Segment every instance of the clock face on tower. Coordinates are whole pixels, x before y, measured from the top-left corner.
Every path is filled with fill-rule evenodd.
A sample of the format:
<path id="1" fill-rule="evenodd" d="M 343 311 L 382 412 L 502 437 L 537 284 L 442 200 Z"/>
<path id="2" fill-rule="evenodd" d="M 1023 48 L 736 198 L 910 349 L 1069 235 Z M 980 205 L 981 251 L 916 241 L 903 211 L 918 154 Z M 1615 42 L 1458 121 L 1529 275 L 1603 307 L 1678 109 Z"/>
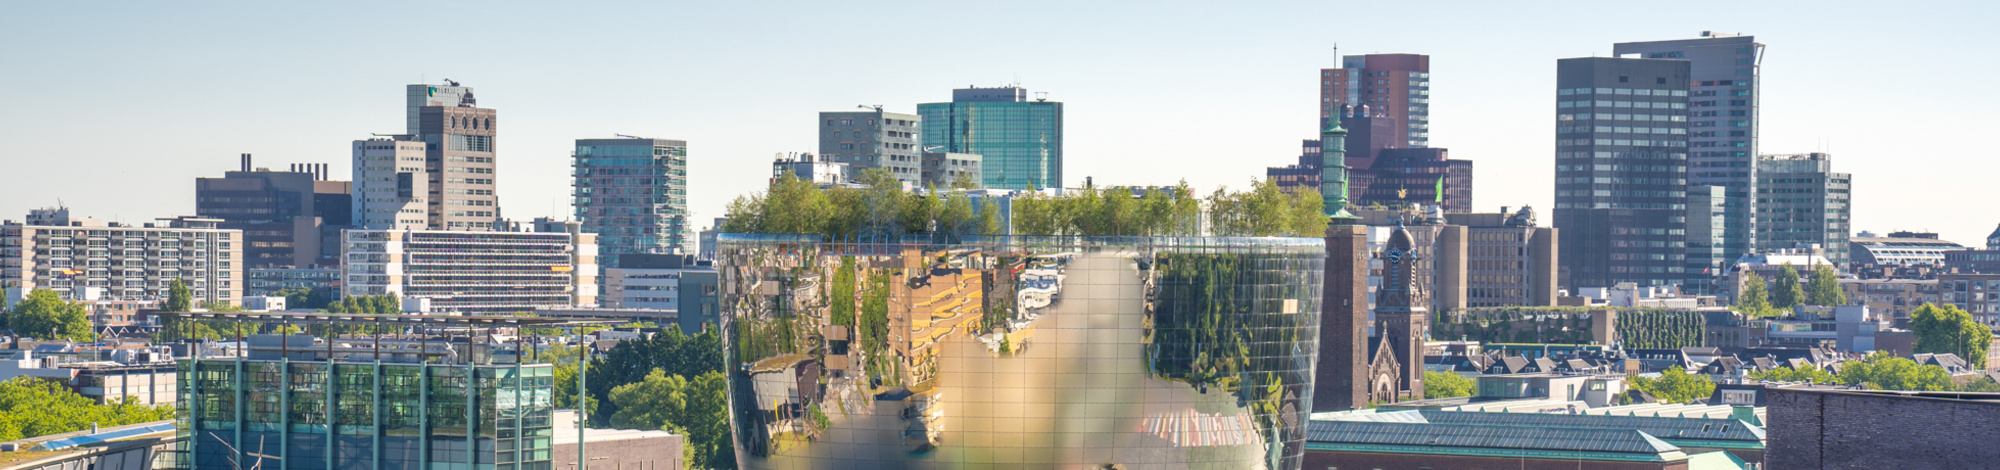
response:
<path id="1" fill-rule="evenodd" d="M 1388 251 L 1386 258 L 1391 264 L 1398 264 L 1403 260 L 1404 254 L 1401 250 L 1392 249 Z"/>

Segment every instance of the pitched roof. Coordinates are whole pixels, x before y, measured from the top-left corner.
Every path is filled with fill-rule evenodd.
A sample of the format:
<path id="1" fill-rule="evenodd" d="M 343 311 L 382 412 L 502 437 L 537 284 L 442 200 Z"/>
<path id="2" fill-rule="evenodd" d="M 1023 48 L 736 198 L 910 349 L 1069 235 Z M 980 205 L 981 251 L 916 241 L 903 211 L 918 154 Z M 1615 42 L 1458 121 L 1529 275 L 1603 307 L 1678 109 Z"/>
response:
<path id="1" fill-rule="evenodd" d="M 1429 450 L 1495 448 L 1500 449 L 1639 454 L 1665 459 L 1661 454 L 1673 453 L 1679 458 L 1680 448 L 1637 430 L 1529 427 L 1384 422 L 1326 421 L 1311 421 L 1307 431 L 1308 444 L 1357 444 L 1419 447 Z"/>

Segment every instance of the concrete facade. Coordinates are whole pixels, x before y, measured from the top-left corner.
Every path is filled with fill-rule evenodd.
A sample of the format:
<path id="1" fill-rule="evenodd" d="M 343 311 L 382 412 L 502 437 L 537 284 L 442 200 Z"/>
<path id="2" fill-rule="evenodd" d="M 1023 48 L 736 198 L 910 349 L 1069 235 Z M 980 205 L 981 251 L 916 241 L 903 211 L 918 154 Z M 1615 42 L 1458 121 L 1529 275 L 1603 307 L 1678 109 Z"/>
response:
<path id="1" fill-rule="evenodd" d="M 357 140 L 352 142 L 352 180 L 351 219 L 355 228 L 373 230 L 421 230 L 430 225 L 429 183 L 431 176 L 426 162 L 427 144 L 404 137 Z"/>
<path id="2" fill-rule="evenodd" d="M 597 306 L 598 276 L 596 234 L 580 233 L 580 228 L 571 222 L 566 233 L 485 232 L 394 230 L 348 230 L 345 235 L 343 292 L 344 296 L 394 294 L 405 299 L 428 298 L 434 310 L 463 312 L 469 314 L 509 314 L 532 310 L 539 306 Z"/>
<path id="3" fill-rule="evenodd" d="M 324 164 L 293 164 L 288 172 L 253 167 L 250 154 L 243 154 L 241 170 L 225 173 L 223 178 L 196 178 L 196 216 L 221 219 L 220 228 L 242 230 L 245 235 L 245 263 L 253 268 L 334 266 L 338 264 L 339 249 L 337 243 L 339 231 L 352 225 L 351 182 L 328 180 Z"/>
<path id="4" fill-rule="evenodd" d="M 901 181 L 914 185 L 922 184 L 922 161 L 920 156 L 924 151 L 922 135 L 922 117 L 910 114 L 884 112 L 879 107 L 871 111 L 820 112 L 819 156 L 823 161 L 847 163 L 855 175 L 868 168 L 880 168 L 888 171 Z"/>
<path id="5" fill-rule="evenodd" d="M 72 300 L 165 300 L 172 281 L 179 278 L 188 284 L 196 304 L 213 301 L 239 306 L 245 288 L 242 231 L 217 228 L 221 220 L 195 217 L 182 217 L 136 227 L 115 223 L 93 226 L 41 226 L 11 222 L 0 223 L 0 288 L 23 295 L 36 289 L 51 289 Z"/>

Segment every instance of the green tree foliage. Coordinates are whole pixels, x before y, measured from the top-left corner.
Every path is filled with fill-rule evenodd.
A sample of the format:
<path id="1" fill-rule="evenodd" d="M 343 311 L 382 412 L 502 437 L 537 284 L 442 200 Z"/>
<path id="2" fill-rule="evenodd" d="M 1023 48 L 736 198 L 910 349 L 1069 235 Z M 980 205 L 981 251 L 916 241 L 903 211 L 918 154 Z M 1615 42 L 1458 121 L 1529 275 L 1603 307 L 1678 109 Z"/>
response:
<path id="1" fill-rule="evenodd" d="M 1819 264 L 1814 268 L 1806 288 L 1807 298 L 1806 302 L 1811 305 L 1826 306 L 1842 306 L 1848 303 L 1844 292 L 1839 285 L 1838 278 L 1832 266 L 1827 264 Z"/>
<path id="2" fill-rule="evenodd" d="M 1811 364 L 1807 364 L 1801 369 L 1795 369 L 1788 367 L 1781 367 L 1769 370 L 1751 372 L 1748 377 L 1754 380 L 1777 382 L 1808 382 L 1818 384 L 1832 384 L 1841 383 L 1838 376 Z"/>
<path id="3" fill-rule="evenodd" d="M 1208 197 L 1209 217 L 1213 234 L 1227 236 L 1288 236 L 1317 237 L 1324 233 L 1326 223 L 1319 194 L 1305 191 L 1285 191 L 1270 180 L 1254 182 L 1249 192 L 1229 192 L 1224 188 L 1219 188 Z"/>
<path id="4" fill-rule="evenodd" d="M 1990 376 L 1988 377 L 1980 377 L 1968 383 L 1960 389 L 1963 391 L 1986 393 L 2000 393 L 2000 383 L 1998 383 Z"/>
<path id="5" fill-rule="evenodd" d="M 1992 333 L 1990 329 L 1972 318 L 1970 314 L 1953 305 L 1943 305 L 1925 304 L 1912 312 L 1910 325 L 1915 337 L 1913 348 L 1916 353 L 1953 354 L 1976 364 L 1981 363 L 1988 353 L 1992 339 Z"/>
<path id="6" fill-rule="evenodd" d="M 37 289 L 31 292 L 26 300 L 17 303 L 11 311 L 5 312 L 4 321 L 0 321 L 17 334 L 34 338 L 56 340 L 91 341 L 94 337 L 86 307 L 80 303 L 65 301 L 55 290 Z"/>
<path id="7" fill-rule="evenodd" d="M 682 334 L 677 327 L 670 327 L 665 331 L 654 334 L 649 339 L 621 341 L 616 347 L 601 357 L 591 361 L 587 374 L 588 392 L 599 408 L 597 413 L 590 415 L 593 423 L 609 425 L 609 417 L 618 412 L 618 405 L 610 399 L 610 390 L 617 386 L 641 381 L 654 369 L 662 369 L 666 374 L 687 377 L 696 377 L 711 371 L 720 371 L 723 363 L 721 338 L 712 330 L 693 335 Z"/>
<path id="8" fill-rule="evenodd" d="M 1954 391 L 1957 385 L 1942 367 L 1921 365 L 1910 359 L 1897 357 L 1878 351 L 1861 361 L 1850 361 L 1842 364 L 1839 376 L 1841 384 L 1861 386 L 1869 389 L 1886 390 L 1933 391 Z"/>
<path id="9" fill-rule="evenodd" d="M 183 313 L 191 311 L 193 304 L 192 292 L 185 282 L 179 279 L 173 279 L 170 284 L 168 297 L 161 308 L 161 312 L 172 313 Z"/>
<path id="10" fill-rule="evenodd" d="M 1632 376 L 1627 379 L 1631 387 L 1670 403 L 1687 403 L 1708 398 L 1714 393 L 1715 383 L 1704 376 L 1689 373 L 1681 367 L 1676 366 L 1663 371 L 1658 378 L 1639 376 Z"/>
<path id="11" fill-rule="evenodd" d="M 94 424 L 105 427 L 171 419 L 174 412 L 172 406 L 148 406 L 139 404 L 135 398 L 129 397 L 121 403 L 100 405 L 88 398 L 72 392 L 57 381 L 27 377 L 17 377 L 0 383 L 0 441 L 6 441 L 89 429 Z"/>
<path id="12" fill-rule="evenodd" d="M 323 289 L 317 290 L 307 287 L 281 289 L 273 294 L 287 298 L 286 305 L 287 309 L 315 310 L 326 309 L 331 301 L 329 292 Z"/>
<path id="13" fill-rule="evenodd" d="M 393 293 L 378 295 L 345 296 L 341 301 L 328 303 L 326 310 L 330 313 L 369 314 L 402 314 L 401 301 L 397 295 Z"/>
<path id="14" fill-rule="evenodd" d="M 1744 286 L 1739 293 L 1735 310 L 1749 317 L 1764 317 L 1776 315 L 1776 309 L 1772 307 L 1771 299 L 1767 291 L 1766 282 L 1759 275 L 1752 271 L 1745 271 L 1745 277 Z"/>
<path id="15" fill-rule="evenodd" d="M 1785 264 L 1770 285 L 1770 302 L 1773 308 L 1789 311 L 1793 306 L 1804 304 L 1807 300 L 1800 282 L 1800 274 L 1789 264 Z"/>
<path id="16" fill-rule="evenodd" d="M 734 453 L 728 421 L 725 378 L 719 371 L 710 371 L 690 380 L 678 375 L 669 375 L 660 369 L 654 369 L 640 381 L 618 386 L 611 390 L 611 399 L 620 409 L 610 419 L 613 427 L 623 429 L 659 429 L 687 436 L 684 450 L 685 468 L 735 468 Z"/>
<path id="17" fill-rule="evenodd" d="M 1438 398 L 1470 396 L 1476 392 L 1477 386 L 1475 381 L 1455 373 L 1449 372 L 1424 371 L 1424 398 Z"/>

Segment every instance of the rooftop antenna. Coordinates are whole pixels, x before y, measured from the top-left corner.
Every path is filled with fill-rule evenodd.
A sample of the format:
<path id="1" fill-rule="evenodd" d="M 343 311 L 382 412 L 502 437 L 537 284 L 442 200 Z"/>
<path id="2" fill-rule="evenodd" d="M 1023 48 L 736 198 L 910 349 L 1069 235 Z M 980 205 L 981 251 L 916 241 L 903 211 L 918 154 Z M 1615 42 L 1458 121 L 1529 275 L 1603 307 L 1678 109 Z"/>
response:
<path id="1" fill-rule="evenodd" d="M 632 136 L 631 135 L 619 134 L 614 133 L 614 136 L 622 138 L 639 139 L 645 139 L 644 137 Z"/>
<path id="2" fill-rule="evenodd" d="M 857 105 L 857 108 L 862 109 L 872 109 L 875 111 L 879 112 L 883 111 L 883 105 L 867 105 Z"/>

